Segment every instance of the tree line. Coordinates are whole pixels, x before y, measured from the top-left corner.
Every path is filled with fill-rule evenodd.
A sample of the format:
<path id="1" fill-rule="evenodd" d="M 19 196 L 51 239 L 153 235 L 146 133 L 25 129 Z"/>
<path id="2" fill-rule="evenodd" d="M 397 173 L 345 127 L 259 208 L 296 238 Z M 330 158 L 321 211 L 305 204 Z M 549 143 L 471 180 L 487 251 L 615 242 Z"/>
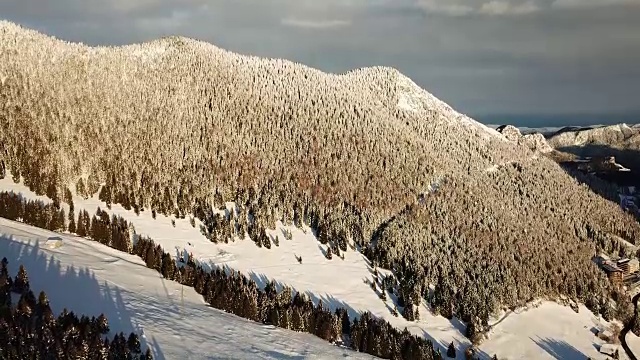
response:
<path id="1" fill-rule="evenodd" d="M 89 228 L 84 236 L 121 251 L 137 255 L 143 260 L 148 268 L 158 271 L 165 278 L 193 288 L 213 307 L 250 320 L 295 331 L 311 333 L 329 342 L 345 342 L 354 350 L 389 359 L 441 359 L 440 351 L 431 341 L 410 334 L 407 330 L 399 331 L 386 321 L 366 312 L 351 320 L 346 309 L 338 308 L 333 311 L 321 302 L 315 304 L 303 293 L 294 291 L 286 286 L 278 292 L 275 282 L 268 282 L 264 289 L 259 288 L 255 281 L 234 270 L 215 268 L 210 271 L 197 264 L 192 256 L 178 261 L 148 237 L 137 237 L 134 245 L 130 235 L 131 225 L 120 217 L 109 218 L 104 210 L 98 209 L 88 222 L 89 215 L 80 215 L 76 229 Z M 54 205 L 26 199 L 13 193 L 0 192 L 0 216 L 19 221 L 26 218 L 44 217 Z M 63 226 L 60 231 L 69 229 Z"/>
<path id="2" fill-rule="evenodd" d="M 78 359 L 101 360 L 117 359 L 128 360 L 152 360 L 153 356 L 149 348 L 143 353 L 138 335 L 133 332 L 128 335 L 117 333 L 111 338 L 107 337 L 110 331 L 108 318 L 103 313 L 97 317 L 79 316 L 65 308 L 57 318 L 52 311 L 46 293 L 41 291 L 37 299 L 30 287 L 28 274 L 24 266 L 20 265 L 17 275 L 13 278 L 9 275 L 8 260 L 4 257 L 1 262 L 0 275 L 0 358 L 10 360 L 37 359 Z M 12 294 L 20 295 L 17 304 L 12 304 Z"/>

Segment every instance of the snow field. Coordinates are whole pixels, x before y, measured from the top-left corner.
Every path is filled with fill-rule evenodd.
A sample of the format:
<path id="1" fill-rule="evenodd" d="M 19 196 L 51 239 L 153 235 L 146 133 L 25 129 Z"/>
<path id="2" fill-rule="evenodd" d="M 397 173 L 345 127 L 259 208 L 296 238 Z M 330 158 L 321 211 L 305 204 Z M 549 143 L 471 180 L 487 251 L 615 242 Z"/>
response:
<path id="1" fill-rule="evenodd" d="M 56 249 L 49 249 L 43 245 L 47 238 L 56 233 L 0 218 L 0 254 L 8 259 L 11 273 L 15 273 L 20 263 L 24 265 L 30 277 L 30 285 L 37 295 L 42 289 L 47 293 L 53 311 L 57 315 L 66 307 L 78 314 L 94 316 L 104 313 L 109 320 L 111 333 L 134 331 L 142 335 L 143 347 L 150 346 L 155 359 L 370 359 L 374 357 L 334 346 L 312 335 L 261 325 L 209 307 L 195 290 L 164 279 L 155 271 L 147 268 L 138 256 L 123 253 L 93 241 L 74 236 L 62 235 L 63 246 Z"/>
<path id="2" fill-rule="evenodd" d="M 306 293 L 314 302 L 320 301 L 332 308 L 345 307 L 353 318 L 360 312 L 369 311 L 376 316 L 383 318 L 399 329 L 407 328 L 410 332 L 430 340 L 445 353 L 449 343 L 454 342 L 458 350 L 458 359 L 464 359 L 463 349 L 471 345 L 464 335 L 465 325 L 456 319 L 449 320 L 440 316 L 434 316 L 423 303 L 419 309 L 420 320 L 413 323 L 392 315 L 392 296 L 387 294 L 388 301 L 384 302 L 379 298 L 379 287 L 375 293 L 368 283 L 373 279 L 373 270 L 368 260 L 361 254 L 351 249 L 344 254 L 344 260 L 334 255 L 332 260 L 327 260 L 324 255 L 326 247 L 317 241 L 311 230 L 284 226 L 279 222 L 267 233 L 273 237 L 279 236 L 279 248 L 272 244 L 272 249 L 258 248 L 253 241 L 247 238 L 227 244 L 215 244 L 206 239 L 199 231 L 200 222 L 196 220 L 196 226 L 192 227 L 188 219 L 177 219 L 158 214 L 154 221 L 149 210 L 138 215 L 115 204 L 110 210 L 96 197 L 86 199 L 74 195 L 76 217 L 79 209 L 86 209 L 91 216 L 98 207 L 112 214 L 121 216 L 134 225 L 137 233 L 148 236 L 168 252 L 175 251 L 176 259 L 185 253 L 191 253 L 201 265 L 221 266 L 239 270 L 262 286 L 269 280 L 275 280 L 280 288 L 285 285 Z M 481 358 L 488 358 L 496 354 L 502 359 L 545 359 L 572 358 L 578 354 L 597 359 L 604 358 L 598 352 L 599 345 L 603 342 L 590 330 L 602 322 L 583 306 L 577 314 L 571 308 L 546 301 L 533 308 L 496 317 L 490 324 L 495 324 L 488 337 L 480 346 Z M 15 184 L 8 177 L 0 181 L 0 191 L 13 191 L 34 199 L 34 194 L 21 184 Z M 293 236 L 292 240 L 285 240 L 283 229 L 290 230 Z M 377 269 L 381 276 L 389 272 L 382 269 Z M 198 298 L 200 304 L 204 305 L 202 298 L 190 289 Z M 302 256 L 302 264 L 298 263 L 296 256 Z M 156 291 L 156 297 L 163 293 Z M 175 296 L 172 305 L 175 309 Z M 141 260 L 134 256 L 141 265 Z"/>

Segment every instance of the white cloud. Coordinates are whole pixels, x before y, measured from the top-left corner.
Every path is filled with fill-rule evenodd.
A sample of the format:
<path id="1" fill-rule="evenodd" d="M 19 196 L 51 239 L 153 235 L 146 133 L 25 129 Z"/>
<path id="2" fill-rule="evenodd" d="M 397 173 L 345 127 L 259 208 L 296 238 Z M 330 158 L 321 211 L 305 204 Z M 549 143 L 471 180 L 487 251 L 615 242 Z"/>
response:
<path id="1" fill-rule="evenodd" d="M 473 7 L 469 5 L 458 3 L 452 3 L 451 1 L 433 0 L 418 0 L 417 4 L 419 8 L 423 10 L 428 13 L 441 14 L 452 16 L 463 16 L 471 14 L 475 11 Z"/>
<path id="2" fill-rule="evenodd" d="M 352 23 L 350 21 L 342 20 L 319 20 L 305 19 L 289 18 L 285 18 L 287 19 L 282 19 L 281 24 L 286 26 L 302 28 L 324 29 L 340 27 L 348 26 Z"/>
<path id="3" fill-rule="evenodd" d="M 591 7 L 602 7 L 614 5 L 640 5 L 640 0 L 554 0 L 551 6 L 558 8 L 568 8 Z"/>
<path id="4" fill-rule="evenodd" d="M 497 16 L 504 15 L 522 15 L 536 12 L 540 10 L 539 6 L 535 2 L 535 0 L 528 0 L 524 2 L 505 0 L 475 1 L 464 0 L 417 0 L 417 6 L 428 13 L 452 16 L 457 17 L 478 14 Z"/>
<path id="5" fill-rule="evenodd" d="M 480 7 L 479 12 L 483 14 L 492 15 L 520 15 L 533 13 L 539 10 L 539 8 L 534 2 L 530 1 L 524 2 L 526 3 L 515 4 L 508 1 L 500 0 L 492 0 L 492 1 L 485 3 Z"/>

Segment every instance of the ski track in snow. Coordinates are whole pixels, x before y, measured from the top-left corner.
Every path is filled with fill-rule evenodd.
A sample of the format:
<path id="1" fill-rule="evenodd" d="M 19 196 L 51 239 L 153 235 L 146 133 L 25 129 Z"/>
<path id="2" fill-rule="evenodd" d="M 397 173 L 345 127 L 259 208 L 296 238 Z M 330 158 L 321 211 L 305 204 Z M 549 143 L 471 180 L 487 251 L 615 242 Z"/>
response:
<path id="1" fill-rule="evenodd" d="M 240 359 L 290 359 L 371 358 L 329 344 L 314 336 L 267 327 L 207 307 L 202 298 L 191 288 L 184 287 L 184 308 L 181 312 L 180 285 L 163 279 L 157 272 L 146 268 L 139 257 L 117 252 L 98 243 L 71 236 L 64 236 L 64 245 L 58 249 L 38 249 L 64 266 L 58 271 L 72 265 L 95 278 L 93 286 L 105 298 L 119 300 L 91 299 L 95 294 L 77 296 L 74 281 L 83 279 L 66 279 L 54 271 L 48 280 L 32 264 L 22 259 L 29 273 L 34 272 L 33 289 L 49 291 L 54 312 L 62 311 L 56 304 L 56 300 L 77 312 L 97 316 L 101 311 L 97 305 L 116 308 L 106 312 L 114 330 L 143 327 L 148 341 L 168 359 L 180 358 L 195 359 L 219 358 Z M 98 207 L 112 214 L 120 215 L 133 224 L 138 234 L 149 236 L 167 252 L 174 253 L 176 258 L 186 250 L 202 265 L 225 266 L 240 271 L 262 286 L 269 280 L 275 280 L 279 287 L 286 285 L 308 294 L 315 303 L 320 300 L 331 308 L 345 307 L 352 317 L 363 311 L 382 317 L 398 329 L 406 328 L 413 334 L 432 340 L 444 354 L 449 343 L 454 342 L 458 350 L 458 359 L 464 359 L 463 350 L 471 344 L 464 336 L 464 324 L 457 320 L 432 315 L 424 303 L 420 307 L 420 321 L 410 322 L 391 314 L 392 300 L 382 301 L 367 283 L 373 279 L 371 266 L 363 255 L 350 249 L 343 260 L 336 256 L 330 261 L 324 257 L 325 246 L 319 243 L 308 228 L 304 230 L 285 226 L 278 222 L 275 229 L 267 231 L 272 237 L 279 236 L 280 247 L 259 248 L 249 238 L 226 244 L 212 244 L 199 231 L 200 221 L 193 228 L 187 219 L 175 219 L 175 227 L 170 223 L 173 218 L 160 215 L 154 221 L 149 210 L 138 215 L 115 204 L 110 210 L 96 198 L 84 199 L 74 195 L 76 217 L 79 209 L 86 209 L 92 216 Z M 481 357 L 487 359 L 495 353 L 501 358 L 518 359 L 554 359 L 559 354 L 570 356 L 578 353 L 600 359 L 596 346 L 603 342 L 590 331 L 597 323 L 603 323 L 582 305 L 578 314 L 568 307 L 545 301 L 535 308 L 494 318 L 490 324 L 498 323 L 480 347 Z M 53 233 L 1 219 L 0 233 L 8 235 L 0 249 L 4 250 L 7 242 L 30 241 L 31 245 Z M 37 196 L 21 184 L 14 184 L 9 175 L 0 181 L 0 191 L 14 191 L 30 199 Z M 293 235 L 292 241 L 284 238 L 283 229 L 289 229 Z M 17 271 L 17 265 L 11 262 L 11 272 Z M 302 256 L 302 264 L 298 263 L 295 256 Z M 377 269 L 382 274 L 389 273 L 383 269 Z M 78 302 L 77 297 L 90 300 Z M 86 286 L 79 285 L 84 294 Z"/>

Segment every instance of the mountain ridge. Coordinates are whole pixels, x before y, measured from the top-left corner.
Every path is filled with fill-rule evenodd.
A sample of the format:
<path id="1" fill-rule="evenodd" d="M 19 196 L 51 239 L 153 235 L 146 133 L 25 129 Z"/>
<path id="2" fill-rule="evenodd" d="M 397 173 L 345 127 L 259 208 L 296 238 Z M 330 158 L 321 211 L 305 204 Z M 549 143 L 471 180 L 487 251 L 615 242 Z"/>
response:
<path id="1" fill-rule="evenodd" d="M 278 220 L 287 225 L 308 225 L 316 231 L 319 242 L 339 255 L 351 241 L 363 249 L 370 260 L 393 270 L 399 282 L 396 291 L 406 318 L 414 318 L 413 310 L 418 301 L 427 300 L 436 313 L 458 317 L 470 325 L 469 337 L 483 332 L 489 315 L 505 306 L 517 306 L 536 298 L 571 298 L 589 305 L 592 310 L 612 312 L 606 299 L 618 293 L 590 259 L 595 251 L 624 252 L 610 234 L 634 241 L 640 234 L 640 226 L 615 204 L 599 197 L 565 173 L 555 162 L 461 114 L 393 69 L 377 67 L 351 71 L 341 75 L 328 74 L 284 60 L 267 60 L 212 50 L 201 42 L 178 39 L 178 51 L 153 51 L 149 62 L 139 62 L 143 45 L 92 50 L 86 46 L 62 42 L 16 25 L 0 24 L 0 74 L 9 74 L 0 91 L 0 163 L 34 192 L 61 201 L 68 188 L 85 197 L 97 194 L 107 204 L 122 204 L 124 209 L 198 218 L 203 222 L 202 233 L 213 242 L 231 242 L 249 237 L 259 247 L 272 245 L 266 233 Z M 215 212 L 232 201 L 236 210 L 223 216 Z M 619 317 L 629 316 L 623 303 L 618 305 Z"/>

